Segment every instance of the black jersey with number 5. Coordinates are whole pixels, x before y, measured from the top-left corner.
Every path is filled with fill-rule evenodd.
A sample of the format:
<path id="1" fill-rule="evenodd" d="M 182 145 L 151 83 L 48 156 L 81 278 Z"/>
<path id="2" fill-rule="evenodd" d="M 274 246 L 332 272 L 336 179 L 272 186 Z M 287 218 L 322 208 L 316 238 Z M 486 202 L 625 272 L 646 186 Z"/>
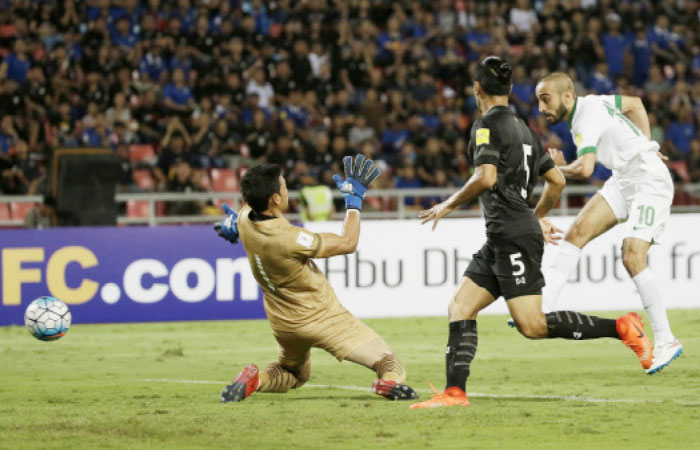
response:
<path id="1" fill-rule="evenodd" d="M 542 234 L 539 225 L 527 201 L 537 183 L 538 177 L 554 167 L 554 163 L 542 146 L 536 134 L 531 130 L 505 106 L 497 106 L 490 109 L 487 114 L 473 124 L 469 146 L 469 153 L 475 168 L 485 163 L 497 166 L 497 182 L 492 188 L 483 192 L 480 197 L 485 216 L 487 235 L 508 236 L 530 234 Z"/>

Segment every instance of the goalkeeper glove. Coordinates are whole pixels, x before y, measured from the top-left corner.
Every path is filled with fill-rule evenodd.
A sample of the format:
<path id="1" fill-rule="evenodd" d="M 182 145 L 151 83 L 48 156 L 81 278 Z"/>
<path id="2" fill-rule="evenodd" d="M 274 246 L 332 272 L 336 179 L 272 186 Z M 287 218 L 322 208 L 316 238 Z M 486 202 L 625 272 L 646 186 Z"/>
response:
<path id="1" fill-rule="evenodd" d="M 237 225 L 238 214 L 225 203 L 223 203 L 221 207 L 223 211 L 227 214 L 227 217 L 223 220 L 214 224 L 214 228 L 219 236 L 227 240 L 233 244 L 237 243 L 239 236 Z"/>
<path id="2" fill-rule="evenodd" d="M 373 160 L 365 160 L 364 155 L 358 154 L 355 158 L 354 166 L 352 157 L 348 156 L 343 158 L 345 176 L 345 180 L 340 176 L 336 174 L 333 178 L 337 186 L 342 193 L 346 204 L 346 209 L 362 210 L 362 202 L 368 187 L 376 177 L 380 176 L 381 170 L 376 167 L 372 168 Z"/>

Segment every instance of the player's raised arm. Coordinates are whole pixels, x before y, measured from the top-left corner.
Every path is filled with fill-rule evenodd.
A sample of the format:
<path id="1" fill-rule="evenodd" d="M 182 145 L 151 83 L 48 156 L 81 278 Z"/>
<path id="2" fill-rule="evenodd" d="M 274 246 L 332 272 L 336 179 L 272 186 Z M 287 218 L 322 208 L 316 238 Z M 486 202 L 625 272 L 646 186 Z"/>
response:
<path id="1" fill-rule="evenodd" d="M 579 152 L 579 157 L 574 161 L 568 164 L 559 164 L 557 167 L 566 178 L 577 179 L 585 179 L 590 177 L 593 173 L 595 166 L 596 159 L 594 146 L 591 151 Z M 557 150 L 557 154 L 562 153 Z M 559 160 L 555 157 L 555 161 Z"/>
<path id="2" fill-rule="evenodd" d="M 320 234 L 323 244 L 316 256 L 322 258 L 355 252 L 359 240 L 360 224 L 360 213 L 364 196 L 368 187 L 381 172 L 378 168 L 373 167 L 373 160 L 366 160 L 364 156 L 360 154 L 355 157 L 355 162 L 349 155 L 343 158 L 346 180 L 338 175 L 334 175 L 334 179 L 344 198 L 346 207 L 346 214 L 342 234 L 324 233 Z"/>
<path id="3" fill-rule="evenodd" d="M 626 96 L 619 96 L 615 96 L 616 105 L 621 112 L 632 121 L 647 138 L 651 140 L 651 131 L 648 116 L 642 100 L 638 97 Z"/>
<path id="4" fill-rule="evenodd" d="M 430 209 L 419 212 L 419 218 L 424 219 L 421 224 L 433 221 L 433 230 L 435 229 L 439 220 L 450 213 L 463 204 L 471 202 L 475 199 L 484 191 L 491 188 L 497 182 L 497 167 L 493 164 L 484 164 L 477 166 L 474 173 L 462 188 L 443 202 Z"/>

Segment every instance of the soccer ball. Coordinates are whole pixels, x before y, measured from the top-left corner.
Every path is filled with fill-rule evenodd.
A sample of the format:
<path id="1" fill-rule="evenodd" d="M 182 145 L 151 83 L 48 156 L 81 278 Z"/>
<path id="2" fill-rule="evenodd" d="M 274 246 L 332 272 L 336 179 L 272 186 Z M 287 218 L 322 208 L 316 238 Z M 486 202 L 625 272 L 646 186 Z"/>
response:
<path id="1" fill-rule="evenodd" d="M 71 314 L 66 304 L 57 298 L 49 296 L 43 296 L 32 301 L 28 306 L 25 312 L 25 325 L 33 336 L 40 340 L 47 341 L 53 341 L 58 339 L 66 334 L 71 324 Z"/>

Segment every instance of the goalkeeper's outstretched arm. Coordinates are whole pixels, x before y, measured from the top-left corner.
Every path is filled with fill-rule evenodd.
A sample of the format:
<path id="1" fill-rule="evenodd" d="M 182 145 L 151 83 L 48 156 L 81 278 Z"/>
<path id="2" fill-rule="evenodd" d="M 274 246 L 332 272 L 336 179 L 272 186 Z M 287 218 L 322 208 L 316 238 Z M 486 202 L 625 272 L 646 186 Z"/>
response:
<path id="1" fill-rule="evenodd" d="M 321 234 L 322 244 L 317 257 L 328 257 L 355 252 L 359 240 L 360 222 L 360 212 L 365 194 L 367 189 L 372 182 L 382 171 L 378 168 L 373 166 L 372 160 L 366 160 L 362 154 L 358 154 L 354 160 L 349 156 L 343 157 L 345 180 L 336 174 L 333 178 L 343 195 L 347 211 L 343 227 L 342 235 L 330 234 Z"/>
<path id="2" fill-rule="evenodd" d="M 356 209 L 347 209 L 346 216 L 343 225 L 343 230 L 341 235 L 330 233 L 321 233 L 322 247 L 316 257 L 326 258 L 338 255 L 349 254 L 355 252 L 359 240 L 360 226 L 360 212 Z"/>

